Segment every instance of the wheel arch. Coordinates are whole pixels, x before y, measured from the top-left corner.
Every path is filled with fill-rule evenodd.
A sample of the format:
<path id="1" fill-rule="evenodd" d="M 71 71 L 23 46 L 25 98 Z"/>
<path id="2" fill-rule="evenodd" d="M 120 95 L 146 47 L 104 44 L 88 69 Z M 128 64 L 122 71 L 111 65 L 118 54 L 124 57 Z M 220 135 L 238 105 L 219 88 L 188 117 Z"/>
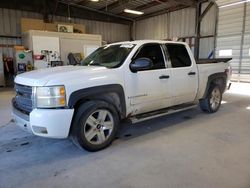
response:
<path id="1" fill-rule="evenodd" d="M 126 108 L 125 97 L 123 87 L 119 84 L 109 84 L 111 85 L 106 85 L 98 86 L 82 89 L 75 91 L 70 95 L 68 104 L 69 108 L 73 108 L 77 109 L 80 105 L 87 101 L 94 100 L 99 100 L 104 101 L 114 106 L 116 109 L 121 119 L 124 119 L 126 116 Z"/>
<path id="2" fill-rule="evenodd" d="M 202 98 L 203 99 L 207 96 L 209 89 L 212 86 L 210 85 L 216 84 L 214 85 L 219 85 L 220 88 L 222 93 L 225 91 L 227 83 L 227 74 L 224 72 L 219 72 L 221 73 L 216 73 L 209 76 L 208 79 L 206 87 L 204 94 Z"/>

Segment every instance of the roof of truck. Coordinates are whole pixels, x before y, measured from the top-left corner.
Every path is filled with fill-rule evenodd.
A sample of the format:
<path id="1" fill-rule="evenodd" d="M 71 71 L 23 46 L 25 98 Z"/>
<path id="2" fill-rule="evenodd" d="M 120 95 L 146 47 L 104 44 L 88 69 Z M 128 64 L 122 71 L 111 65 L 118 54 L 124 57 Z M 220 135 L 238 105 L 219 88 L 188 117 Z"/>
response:
<path id="1" fill-rule="evenodd" d="M 169 40 L 136 40 L 134 41 L 126 41 L 120 42 L 109 44 L 109 45 L 124 44 L 133 44 L 140 45 L 148 43 L 159 43 L 163 44 L 167 43 L 182 44 L 186 44 L 185 42 L 167 41 Z"/>

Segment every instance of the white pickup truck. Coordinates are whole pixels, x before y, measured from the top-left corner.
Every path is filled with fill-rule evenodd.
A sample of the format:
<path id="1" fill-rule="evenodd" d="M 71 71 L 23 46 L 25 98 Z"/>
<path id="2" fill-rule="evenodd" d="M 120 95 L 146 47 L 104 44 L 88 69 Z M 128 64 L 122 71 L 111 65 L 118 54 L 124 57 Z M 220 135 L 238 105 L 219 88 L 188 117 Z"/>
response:
<path id="1" fill-rule="evenodd" d="M 99 48 L 85 59 L 80 66 L 66 66 L 32 71 L 18 75 L 15 79 L 16 96 L 12 99 L 13 109 L 13 117 L 17 124 L 39 136 L 55 138 L 64 138 L 71 137 L 75 144 L 90 151 L 96 151 L 104 148 L 111 144 L 119 127 L 119 122 L 124 119 L 129 119 L 132 123 L 187 109 L 199 104 L 202 110 L 211 113 L 216 112 L 220 106 L 223 92 L 225 91 L 230 73 L 229 59 L 220 59 L 200 60 L 196 62 L 189 47 L 186 43 L 166 41 L 145 41 L 133 41 L 110 44 Z"/>

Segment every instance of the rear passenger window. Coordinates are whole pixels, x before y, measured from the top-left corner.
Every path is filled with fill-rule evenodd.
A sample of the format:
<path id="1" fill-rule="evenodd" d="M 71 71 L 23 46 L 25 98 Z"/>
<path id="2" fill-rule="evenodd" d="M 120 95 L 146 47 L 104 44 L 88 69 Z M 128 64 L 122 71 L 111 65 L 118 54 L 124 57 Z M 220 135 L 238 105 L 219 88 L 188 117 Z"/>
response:
<path id="1" fill-rule="evenodd" d="M 171 62 L 173 68 L 184 67 L 192 66 L 191 65 L 191 60 L 187 51 L 186 47 L 184 45 L 178 44 L 166 44 L 166 45 L 169 55 Z"/>
<path id="2" fill-rule="evenodd" d="M 139 52 L 136 56 L 135 59 L 142 58 L 148 58 L 152 60 L 153 64 L 152 70 L 153 69 L 161 69 L 165 68 L 165 64 L 161 48 L 159 44 L 146 44 L 141 48 Z"/>

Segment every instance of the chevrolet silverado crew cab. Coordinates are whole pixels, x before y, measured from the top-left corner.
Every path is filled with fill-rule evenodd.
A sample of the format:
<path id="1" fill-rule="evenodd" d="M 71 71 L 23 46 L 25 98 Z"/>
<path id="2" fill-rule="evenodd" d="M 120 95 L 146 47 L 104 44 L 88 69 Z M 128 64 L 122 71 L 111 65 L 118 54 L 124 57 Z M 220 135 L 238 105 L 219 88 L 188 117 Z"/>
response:
<path id="1" fill-rule="evenodd" d="M 13 109 L 13 117 L 17 124 L 38 136 L 54 138 L 71 138 L 76 145 L 91 151 L 96 151 L 104 148 L 111 144 L 119 128 L 119 121 L 126 119 L 131 120 L 132 123 L 187 109 L 199 104 L 202 110 L 212 114 L 219 109 L 222 98 L 222 94 L 225 90 L 230 73 L 229 59 L 223 59 L 195 60 L 188 45 L 180 42 L 143 40 L 117 43 L 106 45 L 96 50 L 81 62 L 81 66 L 66 66 L 37 70 L 18 75 L 15 79 L 16 96 L 12 99 Z"/>

